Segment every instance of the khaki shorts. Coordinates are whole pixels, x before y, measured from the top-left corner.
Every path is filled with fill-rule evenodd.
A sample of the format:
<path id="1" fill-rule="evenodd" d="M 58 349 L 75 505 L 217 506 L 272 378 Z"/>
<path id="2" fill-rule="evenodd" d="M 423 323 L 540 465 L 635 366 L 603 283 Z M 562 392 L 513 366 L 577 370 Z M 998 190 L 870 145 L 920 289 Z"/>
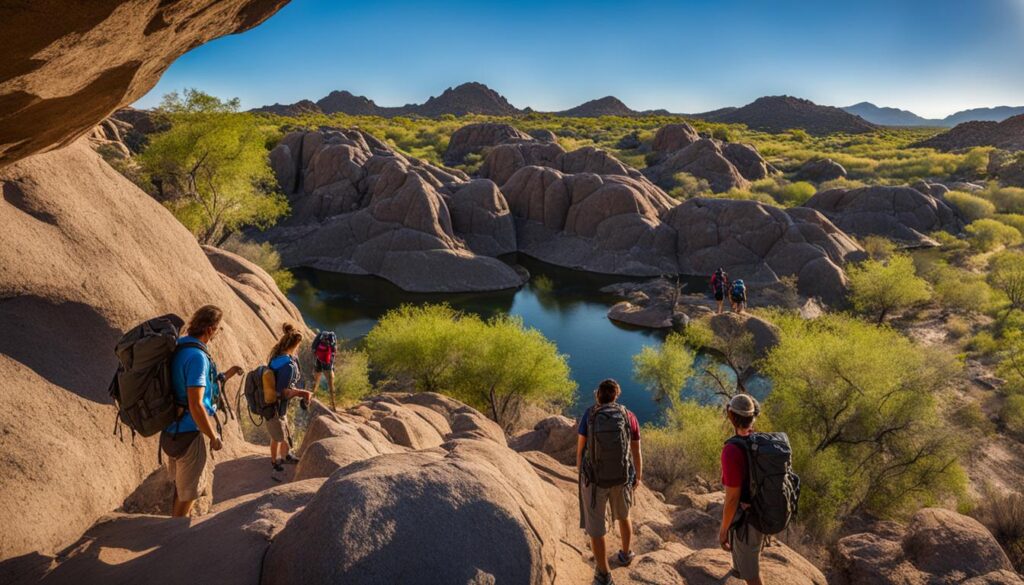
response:
<path id="1" fill-rule="evenodd" d="M 168 457 L 167 469 L 174 482 L 176 494 L 179 501 L 190 501 L 198 499 L 203 487 L 204 471 L 208 461 L 207 444 L 204 434 L 199 433 L 185 452 L 181 456 L 176 458 Z"/>
<path id="2" fill-rule="evenodd" d="M 287 417 L 282 415 L 278 415 L 266 421 L 267 431 L 273 441 L 280 442 L 286 442 L 290 437 L 290 429 L 289 429 Z"/>
<path id="3" fill-rule="evenodd" d="M 595 488 L 591 485 L 585 486 L 581 480 L 580 486 L 581 494 L 581 526 L 590 537 L 597 538 L 607 534 L 606 508 L 611 507 L 613 521 L 629 519 L 631 504 L 630 490 L 625 486 L 619 486 L 608 488 Z"/>
<path id="4" fill-rule="evenodd" d="M 742 526 L 731 526 L 729 534 L 732 551 L 733 566 L 739 578 L 746 580 L 757 580 L 760 575 L 760 556 L 765 538 L 762 533 L 748 523 Z"/>

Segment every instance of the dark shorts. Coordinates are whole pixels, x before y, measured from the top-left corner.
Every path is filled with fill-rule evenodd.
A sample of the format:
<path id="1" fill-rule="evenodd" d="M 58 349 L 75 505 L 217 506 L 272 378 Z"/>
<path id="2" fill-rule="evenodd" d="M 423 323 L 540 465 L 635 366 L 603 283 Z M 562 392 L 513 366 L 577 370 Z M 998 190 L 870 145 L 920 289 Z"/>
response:
<path id="1" fill-rule="evenodd" d="M 720 301 L 724 300 L 724 294 L 721 292 L 714 292 L 714 297 L 716 301 Z"/>
<path id="2" fill-rule="evenodd" d="M 334 367 L 333 363 L 329 364 L 325 364 L 321 362 L 317 359 L 314 359 L 314 373 L 329 372 L 333 372 Z"/>
<path id="3" fill-rule="evenodd" d="M 741 296 L 731 296 L 731 301 L 735 303 L 739 303 L 746 302 L 746 298 Z"/>

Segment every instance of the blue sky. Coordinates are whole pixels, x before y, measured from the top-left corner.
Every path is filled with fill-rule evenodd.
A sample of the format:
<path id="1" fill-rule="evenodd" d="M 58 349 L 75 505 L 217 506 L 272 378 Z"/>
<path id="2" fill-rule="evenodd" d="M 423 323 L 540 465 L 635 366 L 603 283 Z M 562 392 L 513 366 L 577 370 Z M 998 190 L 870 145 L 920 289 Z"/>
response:
<path id="1" fill-rule="evenodd" d="M 840 107 L 864 100 L 907 109 L 928 117 L 940 117 L 964 108 L 999 105 L 1024 105 L 1024 0 L 861 0 L 841 3 L 830 0 L 696 0 L 615 2 L 599 0 L 492 2 L 379 0 L 372 2 L 346 2 L 335 0 L 294 0 L 257 29 L 209 42 L 178 59 L 138 107 L 154 106 L 165 92 L 191 86 L 222 97 L 240 97 L 244 108 L 319 98 L 336 89 L 346 89 L 387 106 L 418 103 L 464 81 L 481 81 L 503 94 L 514 106 L 557 111 L 597 97 L 614 94 L 634 109 L 662 108 L 688 113 L 747 103 L 762 95 L 789 94 Z"/>

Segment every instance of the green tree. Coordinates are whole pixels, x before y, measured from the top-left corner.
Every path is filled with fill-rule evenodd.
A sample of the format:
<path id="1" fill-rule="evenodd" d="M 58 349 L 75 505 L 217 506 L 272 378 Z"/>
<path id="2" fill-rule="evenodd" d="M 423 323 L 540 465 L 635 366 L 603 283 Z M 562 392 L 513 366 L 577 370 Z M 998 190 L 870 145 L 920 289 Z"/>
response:
<path id="1" fill-rule="evenodd" d="M 913 260 L 906 255 L 895 255 L 886 262 L 867 260 L 848 270 L 850 293 L 850 299 L 855 309 L 863 314 L 876 316 L 878 323 L 882 323 L 891 312 L 903 310 L 931 298 L 927 282 L 916 276 Z"/>
<path id="2" fill-rule="evenodd" d="M 224 101 L 191 88 L 182 96 L 175 92 L 165 95 L 156 112 L 168 120 L 170 129 L 151 137 L 149 145 L 139 157 L 140 165 L 157 192 L 157 196 L 204 244 L 217 244 L 238 228 L 247 225 L 268 227 L 288 210 L 286 199 L 276 192 L 276 182 L 269 166 L 267 146 L 268 132 L 259 125 L 256 116 L 238 112 L 238 99 Z"/>
<path id="3" fill-rule="evenodd" d="M 336 392 L 343 404 L 350 404 L 360 401 L 369 394 L 373 389 L 369 379 L 369 363 L 366 352 L 345 350 L 339 351 L 336 357 L 336 371 L 334 379 L 334 385 Z"/>
<path id="4" fill-rule="evenodd" d="M 697 474 L 706 480 L 714 482 L 719 470 L 722 445 L 732 432 L 725 419 L 723 408 L 702 405 L 692 400 L 676 400 L 666 412 L 666 423 L 661 427 L 647 426 L 644 431 L 644 446 L 645 480 L 653 487 L 663 490 L 676 481 L 691 482 Z"/>
<path id="5" fill-rule="evenodd" d="M 1021 231 L 996 219 L 979 219 L 972 222 L 965 228 L 971 247 L 980 252 L 989 252 L 1000 247 L 1011 246 L 1021 243 L 1022 239 Z"/>
<path id="6" fill-rule="evenodd" d="M 957 460 L 966 441 L 953 437 L 940 419 L 937 402 L 958 370 L 951 356 L 918 347 L 896 332 L 837 314 L 811 321 L 785 320 L 781 343 L 772 350 L 762 366 L 773 382 L 773 392 L 764 405 L 775 429 L 788 432 L 794 449 L 794 465 L 804 482 L 801 513 L 811 526 L 825 534 L 847 515 L 862 511 L 882 516 L 897 514 L 961 491 L 965 481 Z"/>
<path id="7" fill-rule="evenodd" d="M 475 315 L 459 313 L 445 305 L 428 305 L 421 307 L 404 306 L 385 315 L 367 337 L 366 346 L 372 365 L 388 375 L 412 381 L 417 390 L 445 392 L 485 412 L 508 431 L 517 423 L 523 405 L 529 403 L 564 406 L 570 402 L 576 390 L 565 356 L 558 353 L 556 346 L 535 329 L 523 327 L 521 319 L 501 314 L 485 322 Z"/>
<path id="8" fill-rule="evenodd" d="M 945 199 L 952 204 L 970 221 L 980 219 L 991 216 L 996 212 L 996 206 L 991 202 L 981 197 L 964 192 L 952 191 L 945 194 Z"/>
<path id="9" fill-rule="evenodd" d="M 1005 296 L 1009 304 L 1006 316 L 1014 310 L 1024 309 L 1024 254 L 1017 251 L 1003 251 L 995 255 L 990 259 L 988 280 L 990 285 Z"/>
<path id="10" fill-rule="evenodd" d="M 634 356 L 633 361 L 634 377 L 653 392 L 656 401 L 663 401 L 666 397 L 674 401 L 678 399 L 680 390 L 688 378 L 693 375 L 694 354 L 687 347 L 685 338 L 677 333 L 670 333 L 660 347 L 644 346 L 639 354 Z"/>

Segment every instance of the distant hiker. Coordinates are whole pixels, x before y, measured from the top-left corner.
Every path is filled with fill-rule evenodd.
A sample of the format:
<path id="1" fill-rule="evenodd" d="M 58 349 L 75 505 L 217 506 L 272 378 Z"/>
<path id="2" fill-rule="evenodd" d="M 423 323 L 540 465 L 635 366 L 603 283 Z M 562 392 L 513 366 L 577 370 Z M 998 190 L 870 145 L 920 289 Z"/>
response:
<path id="1" fill-rule="evenodd" d="M 335 401 L 334 380 L 334 361 L 337 351 L 337 335 L 332 331 L 321 331 L 315 337 L 312 344 L 312 348 L 314 356 L 314 364 L 313 393 L 319 389 L 319 383 L 322 375 L 326 377 L 330 398 L 331 410 L 337 410 Z"/>
<path id="2" fill-rule="evenodd" d="M 615 380 L 607 379 L 602 381 L 595 392 L 596 404 L 581 417 L 578 428 L 577 465 L 579 476 L 581 526 L 590 537 L 596 565 L 594 585 L 609 585 L 613 583 L 606 553 L 606 510 L 610 505 L 612 520 L 617 520 L 622 544 L 616 558 L 621 565 L 630 565 L 635 555 L 631 550 L 632 529 L 630 519 L 633 492 L 641 482 L 643 466 L 638 422 L 634 414 L 616 401 L 622 391 Z"/>
<path id="3" fill-rule="evenodd" d="M 730 298 L 733 309 L 740 313 L 744 312 L 745 307 L 747 300 L 747 292 L 745 284 L 742 279 L 736 279 L 732 284 L 730 291 Z"/>
<path id="4" fill-rule="evenodd" d="M 712 291 L 717 304 L 717 311 L 720 315 L 723 311 L 723 306 L 729 287 L 728 275 L 721 266 L 715 272 L 712 277 L 710 282 Z"/>
<path id="5" fill-rule="evenodd" d="M 221 391 L 221 384 L 243 371 L 241 367 L 233 366 L 223 374 L 218 374 L 216 366 L 209 354 L 208 347 L 220 332 L 223 313 L 218 307 L 208 305 L 200 308 L 192 316 L 187 327 L 187 334 L 179 339 L 170 368 L 170 378 L 179 417 L 162 431 L 160 439 L 161 450 L 168 456 L 167 469 L 174 481 L 175 489 L 171 516 L 182 517 L 190 515 L 194 501 L 198 498 L 207 462 L 206 438 L 210 439 L 210 451 L 220 450 L 223 444 L 216 413 Z"/>
<path id="6" fill-rule="evenodd" d="M 787 436 L 783 433 L 758 433 L 753 430 L 754 421 L 761 411 L 757 400 L 748 394 L 739 394 L 731 399 L 726 408 L 726 415 L 736 434 L 725 443 L 721 454 L 722 480 L 726 494 L 719 534 L 721 548 L 732 553 L 733 575 L 746 581 L 747 585 L 761 585 L 760 564 L 760 552 L 769 536 L 783 531 L 796 512 L 800 489 L 800 479 L 791 469 L 792 454 Z"/>
<path id="7" fill-rule="evenodd" d="M 297 352 L 302 340 L 302 334 L 292 325 L 286 323 L 283 327 L 283 334 L 271 351 L 268 367 L 273 373 L 276 395 L 276 408 L 274 414 L 265 422 L 271 439 L 270 449 L 272 466 L 275 471 L 283 471 L 283 463 L 296 463 L 300 460 L 289 452 L 292 442 L 287 417 L 287 412 L 290 399 L 296 397 L 303 401 L 303 406 L 307 406 L 313 394 L 298 387 L 301 380 L 301 373 L 297 360 Z"/>

